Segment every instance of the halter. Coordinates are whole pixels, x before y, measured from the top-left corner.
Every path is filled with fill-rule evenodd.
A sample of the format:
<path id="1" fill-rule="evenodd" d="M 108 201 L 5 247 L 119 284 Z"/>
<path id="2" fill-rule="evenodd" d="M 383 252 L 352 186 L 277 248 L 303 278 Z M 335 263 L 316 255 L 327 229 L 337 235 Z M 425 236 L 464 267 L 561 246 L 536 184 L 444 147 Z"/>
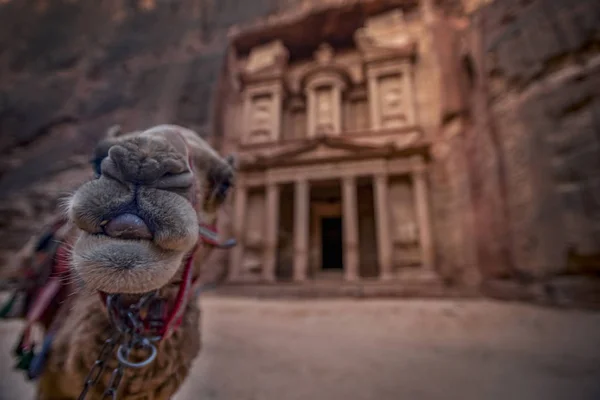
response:
<path id="1" fill-rule="evenodd" d="M 138 329 L 137 335 L 148 337 L 158 337 L 162 340 L 169 337 L 181 325 L 183 313 L 188 303 L 199 295 L 200 289 L 199 279 L 192 277 L 195 253 L 201 245 L 211 248 L 227 249 L 235 246 L 236 242 L 233 238 L 223 242 L 218 239 L 218 234 L 214 226 L 199 225 L 199 241 L 185 258 L 184 267 L 181 280 L 178 285 L 178 290 L 173 305 L 169 309 L 167 300 L 158 298 L 145 301 L 140 311 L 145 315 L 138 320 L 142 324 Z M 131 318 L 116 308 L 122 306 L 119 302 L 119 295 L 110 295 L 103 292 L 99 292 L 100 297 L 108 312 L 112 322 L 122 327 L 131 323 L 126 319 Z"/>
<path id="2" fill-rule="evenodd" d="M 211 248 L 228 249 L 236 245 L 235 239 L 221 241 L 217 231 L 217 225 L 215 221 L 212 225 L 200 223 L 199 228 L 199 240 L 185 258 L 184 268 L 175 301 L 169 311 L 166 299 L 146 300 L 138 311 L 145 315 L 138 319 L 137 334 L 144 337 L 151 337 L 163 339 L 167 338 L 181 325 L 183 313 L 189 301 L 199 295 L 199 278 L 192 278 L 192 272 L 195 254 L 200 246 Z M 131 317 L 128 313 L 123 314 L 122 310 L 114 310 L 112 306 L 119 308 L 119 295 L 109 295 L 99 292 L 102 301 L 106 308 L 113 323 L 125 327 L 131 323 Z M 191 190 L 192 194 L 191 202 L 195 209 L 198 203 L 196 186 L 198 181 L 194 178 Z M 188 163 L 190 171 L 194 171 L 192 155 L 188 154 Z M 218 192 L 222 188 L 213 188 Z M 129 329 L 134 328 L 129 325 Z M 229 188 L 228 184 L 225 190 Z"/>

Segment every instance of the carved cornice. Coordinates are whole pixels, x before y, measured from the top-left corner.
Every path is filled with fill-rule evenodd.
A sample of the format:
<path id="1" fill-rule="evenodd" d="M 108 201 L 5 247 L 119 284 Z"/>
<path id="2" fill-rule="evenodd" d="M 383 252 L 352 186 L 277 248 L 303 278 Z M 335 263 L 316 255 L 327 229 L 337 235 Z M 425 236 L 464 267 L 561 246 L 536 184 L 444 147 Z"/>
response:
<path id="1" fill-rule="evenodd" d="M 311 164 L 325 161 L 338 160 L 377 158 L 386 158 L 396 156 L 405 157 L 416 155 L 428 156 L 430 143 L 418 132 L 414 132 L 414 134 L 406 137 L 404 143 L 389 141 L 381 143 L 360 143 L 355 140 L 338 136 L 320 136 L 290 144 L 279 149 L 262 151 L 252 154 L 247 153 L 240 159 L 240 170 L 259 170 L 275 166 Z M 315 159 L 298 157 L 304 154 L 308 154 L 323 146 L 333 150 L 343 150 L 347 152 L 334 154 L 330 157 Z"/>
<path id="2" fill-rule="evenodd" d="M 420 126 L 411 125 L 401 127 L 374 129 L 368 129 L 357 131 L 346 131 L 339 135 L 335 135 L 335 137 L 340 137 L 347 140 L 360 141 L 371 138 L 376 138 L 384 136 L 392 136 L 396 137 L 400 135 L 404 136 L 413 132 L 417 133 L 420 137 L 424 136 L 424 131 Z M 284 140 L 277 142 L 272 142 L 248 144 L 245 144 L 239 149 L 243 151 L 261 151 L 265 149 L 270 149 L 283 146 L 284 147 L 295 146 L 304 143 L 308 140 L 313 140 L 325 135 L 319 135 L 312 138 L 301 138 Z"/>
<path id="3" fill-rule="evenodd" d="M 282 38 L 286 45 L 294 47 L 302 47 L 316 45 L 321 41 L 326 40 L 328 36 L 349 35 L 364 22 L 365 16 L 377 15 L 398 8 L 413 10 L 418 7 L 418 0 L 346 0 L 342 1 L 305 2 L 301 7 L 295 7 L 283 13 L 273 15 L 244 24 L 239 24 L 230 28 L 227 35 L 229 40 L 237 49 L 243 53 L 260 44 L 276 38 Z"/>

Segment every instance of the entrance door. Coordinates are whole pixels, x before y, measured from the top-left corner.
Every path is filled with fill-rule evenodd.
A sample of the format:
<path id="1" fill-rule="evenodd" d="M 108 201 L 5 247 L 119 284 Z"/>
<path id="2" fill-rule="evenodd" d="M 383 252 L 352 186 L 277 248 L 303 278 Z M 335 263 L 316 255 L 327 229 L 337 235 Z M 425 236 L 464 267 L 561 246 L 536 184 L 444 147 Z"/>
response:
<path id="1" fill-rule="evenodd" d="M 321 219 L 321 229 L 322 266 L 323 270 L 339 270 L 343 269 L 343 260 L 342 251 L 343 247 L 342 242 L 342 221 L 341 217 L 325 217 Z"/>

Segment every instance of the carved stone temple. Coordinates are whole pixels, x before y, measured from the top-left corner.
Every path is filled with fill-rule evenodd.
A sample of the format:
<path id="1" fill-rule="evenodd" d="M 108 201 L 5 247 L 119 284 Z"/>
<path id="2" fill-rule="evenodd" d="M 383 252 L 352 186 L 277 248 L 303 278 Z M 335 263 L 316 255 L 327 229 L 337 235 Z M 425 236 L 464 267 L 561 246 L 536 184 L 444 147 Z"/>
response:
<path id="1" fill-rule="evenodd" d="M 558 293 L 594 295 L 590 289 L 571 289 L 566 275 L 578 276 L 583 288 L 598 259 L 597 172 L 591 161 L 598 147 L 581 145 L 595 142 L 590 100 L 597 80 L 597 53 L 591 50 L 573 58 L 596 60 L 571 66 L 572 74 L 546 68 L 550 59 L 567 59 L 581 48 L 556 39 L 565 36 L 587 40 L 579 26 L 578 10 L 558 9 L 523 4 L 520 13 L 512 14 L 511 2 L 466 1 L 460 13 L 452 8 L 461 2 L 423 0 L 306 0 L 298 8 L 230 29 L 226 61 L 216 87 L 213 120 L 220 151 L 238 154 L 239 173 L 230 207 L 222 219 L 222 232 L 235 236 L 240 244 L 225 256 L 230 282 L 244 283 L 296 283 L 276 287 L 297 288 L 328 282 L 322 287 L 360 287 L 364 294 L 374 287 L 408 287 L 418 281 L 422 287 L 469 288 L 505 298 L 546 299 Z M 524 289 L 518 295 L 511 282 Z M 534 26 L 527 21 L 549 20 Z M 593 8 L 591 0 L 581 6 Z"/>
<path id="2" fill-rule="evenodd" d="M 302 281 L 338 276 L 349 282 L 369 278 L 392 280 L 407 272 L 432 276 L 434 254 L 428 177 L 429 141 L 423 129 L 415 79 L 419 49 L 418 25 L 406 19 L 402 9 L 394 9 L 366 19 L 363 24 L 354 26 L 336 44 L 310 34 L 303 39 L 302 24 L 267 26 L 262 30 L 238 33 L 239 40 L 232 39 L 229 77 L 235 85 L 223 122 L 226 135 L 235 135 L 233 149 L 240 157 L 240 172 L 236 185 L 231 217 L 234 234 L 240 241 L 230 256 L 229 277 L 231 281 Z M 251 40 L 256 35 L 263 40 Z"/>
<path id="3" fill-rule="evenodd" d="M 0 30 L 6 39 L 0 58 L 0 278 L 19 267 L 27 253 L 27 242 L 57 213 L 61 198 L 90 177 L 89 151 L 112 125 L 129 132 L 168 122 L 191 128 L 211 142 L 222 154 L 237 154 L 239 178 L 218 220 L 220 236 L 239 240 L 236 249 L 215 251 L 202 278 L 211 283 L 227 275 L 231 283 L 218 289 L 230 294 L 357 295 L 478 295 L 564 305 L 600 306 L 600 17 L 598 0 L 193 0 L 32 1 L 0 0 Z"/>

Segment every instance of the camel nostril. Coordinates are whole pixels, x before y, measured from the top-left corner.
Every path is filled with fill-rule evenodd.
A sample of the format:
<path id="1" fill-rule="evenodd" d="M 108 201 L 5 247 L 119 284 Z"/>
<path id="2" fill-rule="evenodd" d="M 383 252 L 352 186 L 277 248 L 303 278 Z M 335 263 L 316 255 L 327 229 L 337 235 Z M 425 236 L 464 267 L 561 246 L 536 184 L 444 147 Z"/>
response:
<path id="1" fill-rule="evenodd" d="M 148 240 L 152 239 L 152 234 L 146 223 L 139 217 L 133 214 L 125 213 L 114 218 L 104 225 L 104 233 L 109 236 L 114 238 L 131 239 Z"/>

